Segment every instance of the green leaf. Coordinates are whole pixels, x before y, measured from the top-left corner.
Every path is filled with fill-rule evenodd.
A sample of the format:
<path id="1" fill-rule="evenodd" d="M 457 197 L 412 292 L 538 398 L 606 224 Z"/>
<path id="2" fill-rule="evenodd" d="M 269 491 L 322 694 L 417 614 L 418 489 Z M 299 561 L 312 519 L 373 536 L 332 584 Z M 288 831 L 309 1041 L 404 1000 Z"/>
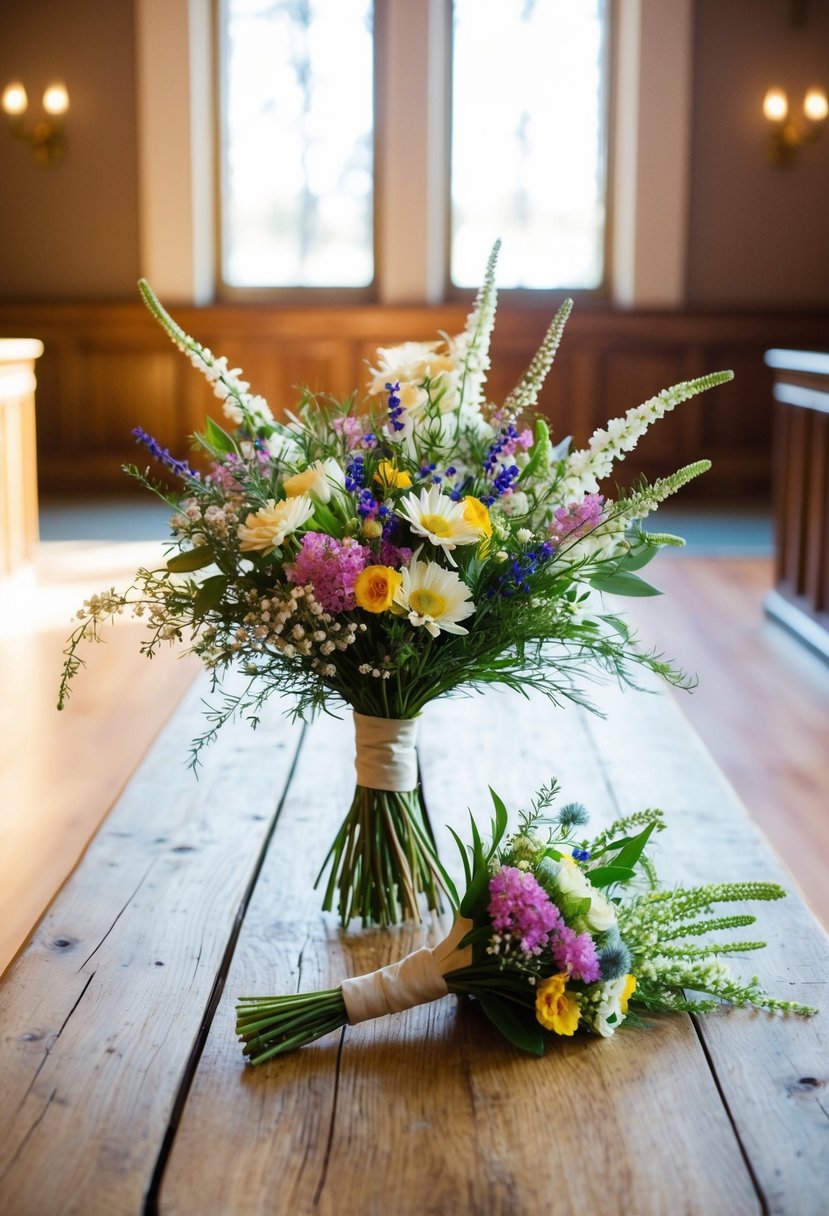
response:
<path id="1" fill-rule="evenodd" d="M 211 418 L 208 416 L 206 420 L 205 437 L 210 445 L 217 451 L 228 453 L 237 451 L 237 445 L 233 437 Z"/>
<path id="2" fill-rule="evenodd" d="M 619 570 L 630 572 L 643 568 L 650 563 L 659 551 L 661 545 L 644 543 L 636 546 L 619 561 Z"/>
<path id="3" fill-rule="evenodd" d="M 461 905 L 460 912 L 465 916 L 469 916 L 473 918 L 479 902 L 485 893 L 489 877 L 488 864 L 488 859 L 483 850 L 483 844 L 474 819 L 470 813 L 472 840 L 472 877 Z"/>
<path id="4" fill-rule="evenodd" d="M 477 997 L 481 1009 L 496 1028 L 507 1040 L 520 1049 L 538 1056 L 544 1055 L 544 1041 L 541 1027 L 531 1012 L 518 1011 L 513 1005 L 497 995 L 488 992 Z"/>
<path id="5" fill-rule="evenodd" d="M 594 887 L 601 888 L 619 882 L 628 882 L 633 876 L 635 871 L 631 868 L 610 864 L 587 871 L 587 876 Z"/>
<path id="6" fill-rule="evenodd" d="M 342 539 L 344 529 L 344 525 L 326 505 L 320 503 L 314 498 L 314 513 L 312 519 L 323 531 L 338 539 Z"/>
<path id="7" fill-rule="evenodd" d="M 492 936 L 492 929 L 490 925 L 485 925 L 468 931 L 457 945 L 457 949 L 461 950 L 470 945 L 490 940 Z"/>
<path id="8" fill-rule="evenodd" d="M 199 617 L 203 616 L 220 602 L 228 584 L 228 578 L 224 575 L 216 575 L 209 578 L 202 584 L 194 601 L 194 614 Z"/>
<path id="9" fill-rule="evenodd" d="M 505 805 L 497 793 L 489 786 L 489 790 L 495 809 L 495 818 L 493 826 L 493 836 L 487 860 L 491 859 L 502 839 L 507 828 L 509 815 Z"/>
<path id="10" fill-rule="evenodd" d="M 611 594 L 623 595 L 635 597 L 657 596 L 663 593 L 634 574 L 622 570 L 615 574 L 609 575 L 595 575 L 586 579 L 596 590 Z"/>
<path id="11" fill-rule="evenodd" d="M 167 570 L 174 573 L 191 572 L 205 567 L 213 563 L 214 557 L 212 549 L 207 546 L 201 546 L 190 550 L 184 551 L 167 560 Z"/>
<path id="12" fill-rule="evenodd" d="M 651 822 L 637 835 L 625 843 L 612 861 L 611 865 L 629 868 L 634 868 L 640 858 L 649 839 L 656 827 L 656 822 Z"/>
<path id="13" fill-rule="evenodd" d="M 536 419 L 534 430 L 534 441 L 530 452 L 530 456 L 519 477 L 517 484 L 536 475 L 546 464 L 549 453 L 549 428 L 543 419 Z"/>
<path id="14" fill-rule="evenodd" d="M 449 825 L 448 829 L 457 844 L 461 857 L 464 868 L 465 878 L 465 884 L 468 889 L 471 882 L 471 873 L 469 861 L 467 854 L 467 849 L 457 833 Z"/>

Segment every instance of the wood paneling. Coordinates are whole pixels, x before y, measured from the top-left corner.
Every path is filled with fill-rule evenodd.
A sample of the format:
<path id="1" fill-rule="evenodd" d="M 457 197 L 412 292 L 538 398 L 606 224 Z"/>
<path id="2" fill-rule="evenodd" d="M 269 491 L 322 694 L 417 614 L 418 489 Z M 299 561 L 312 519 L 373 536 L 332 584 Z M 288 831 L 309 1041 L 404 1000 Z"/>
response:
<path id="1" fill-rule="evenodd" d="M 677 381 L 726 367 L 735 369 L 735 382 L 688 402 L 647 435 L 622 469 L 624 482 L 641 472 L 654 478 L 693 458 L 705 455 L 713 461 L 712 471 L 685 494 L 711 498 L 769 495 L 771 480 L 772 428 L 772 373 L 762 360 L 769 346 L 829 347 L 829 313 L 743 314 L 636 312 L 576 308 L 540 402 L 560 439 L 569 434 L 581 445 L 598 426 Z M 207 385 L 173 347 L 139 303 L 57 304 L 0 305 L 0 332 L 39 337 L 46 346 L 38 393 L 40 483 L 51 491 L 127 489 L 119 465 L 136 457 L 130 431 L 140 424 L 174 452 L 187 453 L 189 435 L 220 408 Z M 377 346 L 434 338 L 439 331 L 458 332 L 463 326 L 468 306 L 455 304 L 433 308 L 221 306 L 173 309 L 179 322 L 203 344 L 226 357 L 277 412 L 294 406 L 300 385 L 341 398 L 362 390 L 368 378 L 368 364 Z M 493 340 L 489 395 L 497 402 L 511 389 L 531 359 L 554 310 L 502 300 Z"/>

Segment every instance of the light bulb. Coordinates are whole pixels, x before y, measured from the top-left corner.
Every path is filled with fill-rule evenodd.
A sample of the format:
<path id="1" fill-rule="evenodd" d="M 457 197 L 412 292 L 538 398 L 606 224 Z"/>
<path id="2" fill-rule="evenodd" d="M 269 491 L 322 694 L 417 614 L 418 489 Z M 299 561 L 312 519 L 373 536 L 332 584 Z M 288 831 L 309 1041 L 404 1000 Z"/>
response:
<path id="1" fill-rule="evenodd" d="M 69 98 L 67 89 L 63 82 L 56 81 L 50 84 L 45 91 L 42 100 L 44 110 L 55 117 L 66 113 L 69 107 Z"/>
<path id="2" fill-rule="evenodd" d="M 776 87 L 768 89 L 763 101 L 763 114 L 769 122 L 782 122 L 788 115 L 788 101 L 785 91 Z"/>
<path id="3" fill-rule="evenodd" d="M 22 115 L 27 110 L 28 100 L 25 88 L 21 82 L 12 82 L 7 85 L 3 91 L 0 103 L 5 113 L 14 117 Z"/>
<path id="4" fill-rule="evenodd" d="M 825 92 L 819 88 L 810 88 L 804 97 L 803 108 L 804 114 L 809 121 L 820 122 L 824 121 L 829 113 L 829 101 Z"/>

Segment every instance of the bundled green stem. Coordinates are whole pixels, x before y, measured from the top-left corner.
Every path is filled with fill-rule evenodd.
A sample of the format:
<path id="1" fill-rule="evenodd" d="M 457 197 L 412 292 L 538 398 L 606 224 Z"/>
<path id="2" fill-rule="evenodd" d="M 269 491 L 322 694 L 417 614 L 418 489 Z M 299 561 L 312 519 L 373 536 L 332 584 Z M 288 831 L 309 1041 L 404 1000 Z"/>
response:
<path id="1" fill-rule="evenodd" d="M 364 925 L 388 926 L 407 920 L 421 920 L 420 895 L 425 895 L 428 910 L 441 910 L 441 892 L 454 899 L 454 888 L 438 859 L 419 789 L 402 792 L 371 789 L 357 785 L 352 803 L 327 856 L 317 880 L 318 885 L 325 870 L 331 866 L 323 904 L 324 911 L 336 910 L 343 926 L 358 917 Z"/>
<path id="2" fill-rule="evenodd" d="M 297 1049 L 347 1024 L 348 1018 L 341 988 L 306 994 L 297 994 L 272 998 L 241 997 L 237 1009 L 236 1033 L 244 1042 L 243 1052 L 251 1064 L 260 1064 L 274 1057 Z"/>

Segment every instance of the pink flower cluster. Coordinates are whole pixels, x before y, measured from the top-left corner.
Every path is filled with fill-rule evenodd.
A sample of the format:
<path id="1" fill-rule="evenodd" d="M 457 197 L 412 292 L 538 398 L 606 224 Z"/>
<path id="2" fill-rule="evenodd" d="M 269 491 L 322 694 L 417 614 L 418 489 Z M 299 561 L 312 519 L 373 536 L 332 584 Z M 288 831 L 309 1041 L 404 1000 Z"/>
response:
<path id="1" fill-rule="evenodd" d="M 241 467 L 241 463 L 235 454 L 228 454 L 222 461 L 213 463 L 210 472 L 210 479 L 212 483 L 226 492 L 231 494 L 241 492 L 242 488 L 234 473 L 234 465 Z"/>
<path id="2" fill-rule="evenodd" d="M 589 932 L 577 933 L 565 924 L 559 910 L 532 874 L 510 866 L 502 866 L 489 882 L 490 900 L 488 910 L 495 932 L 517 939 L 523 954 L 537 954 L 548 945 L 560 971 L 568 971 L 573 979 L 590 983 L 600 978 L 600 970 L 594 942 Z"/>
<path id="3" fill-rule="evenodd" d="M 533 431 L 529 428 L 524 428 L 517 436 L 507 439 L 500 450 L 499 457 L 513 456 L 516 451 L 526 451 L 533 445 Z"/>
<path id="4" fill-rule="evenodd" d="M 379 559 L 380 564 L 397 569 L 410 564 L 413 552 L 410 548 L 403 546 L 397 546 L 384 537 L 380 542 Z"/>
<path id="5" fill-rule="evenodd" d="M 489 882 L 490 900 L 488 910 L 494 929 L 499 933 L 506 933 L 519 941 L 521 950 L 526 954 L 536 954 L 548 943 L 551 933 L 562 926 L 561 914 L 532 874 L 510 866 L 502 866 Z"/>
<path id="6" fill-rule="evenodd" d="M 332 427 L 335 433 L 343 437 L 347 447 L 350 451 L 360 446 L 365 447 L 375 447 L 377 443 L 376 437 L 365 431 L 361 419 L 349 415 L 336 417 L 332 421 Z"/>
<path id="7" fill-rule="evenodd" d="M 568 971 L 574 979 L 589 983 L 600 979 L 600 969 L 594 942 L 590 934 L 586 932 L 579 934 L 564 924 L 558 931 L 551 943 L 552 954 L 559 969 Z"/>
<path id="8" fill-rule="evenodd" d="M 554 519 L 550 525 L 551 536 L 559 544 L 567 539 L 574 540 L 597 527 L 602 520 L 604 497 L 599 494 L 587 494 L 580 503 L 572 503 L 567 507 L 558 507 L 554 513 Z"/>
<path id="9" fill-rule="evenodd" d="M 316 599 L 327 613 L 337 613 L 349 611 L 355 608 L 354 586 L 358 576 L 365 566 L 370 555 L 369 549 L 350 538 L 340 540 L 322 533 L 312 531 L 304 534 L 301 541 L 300 550 L 294 562 L 285 568 L 288 579 L 298 585 L 311 585 Z"/>

